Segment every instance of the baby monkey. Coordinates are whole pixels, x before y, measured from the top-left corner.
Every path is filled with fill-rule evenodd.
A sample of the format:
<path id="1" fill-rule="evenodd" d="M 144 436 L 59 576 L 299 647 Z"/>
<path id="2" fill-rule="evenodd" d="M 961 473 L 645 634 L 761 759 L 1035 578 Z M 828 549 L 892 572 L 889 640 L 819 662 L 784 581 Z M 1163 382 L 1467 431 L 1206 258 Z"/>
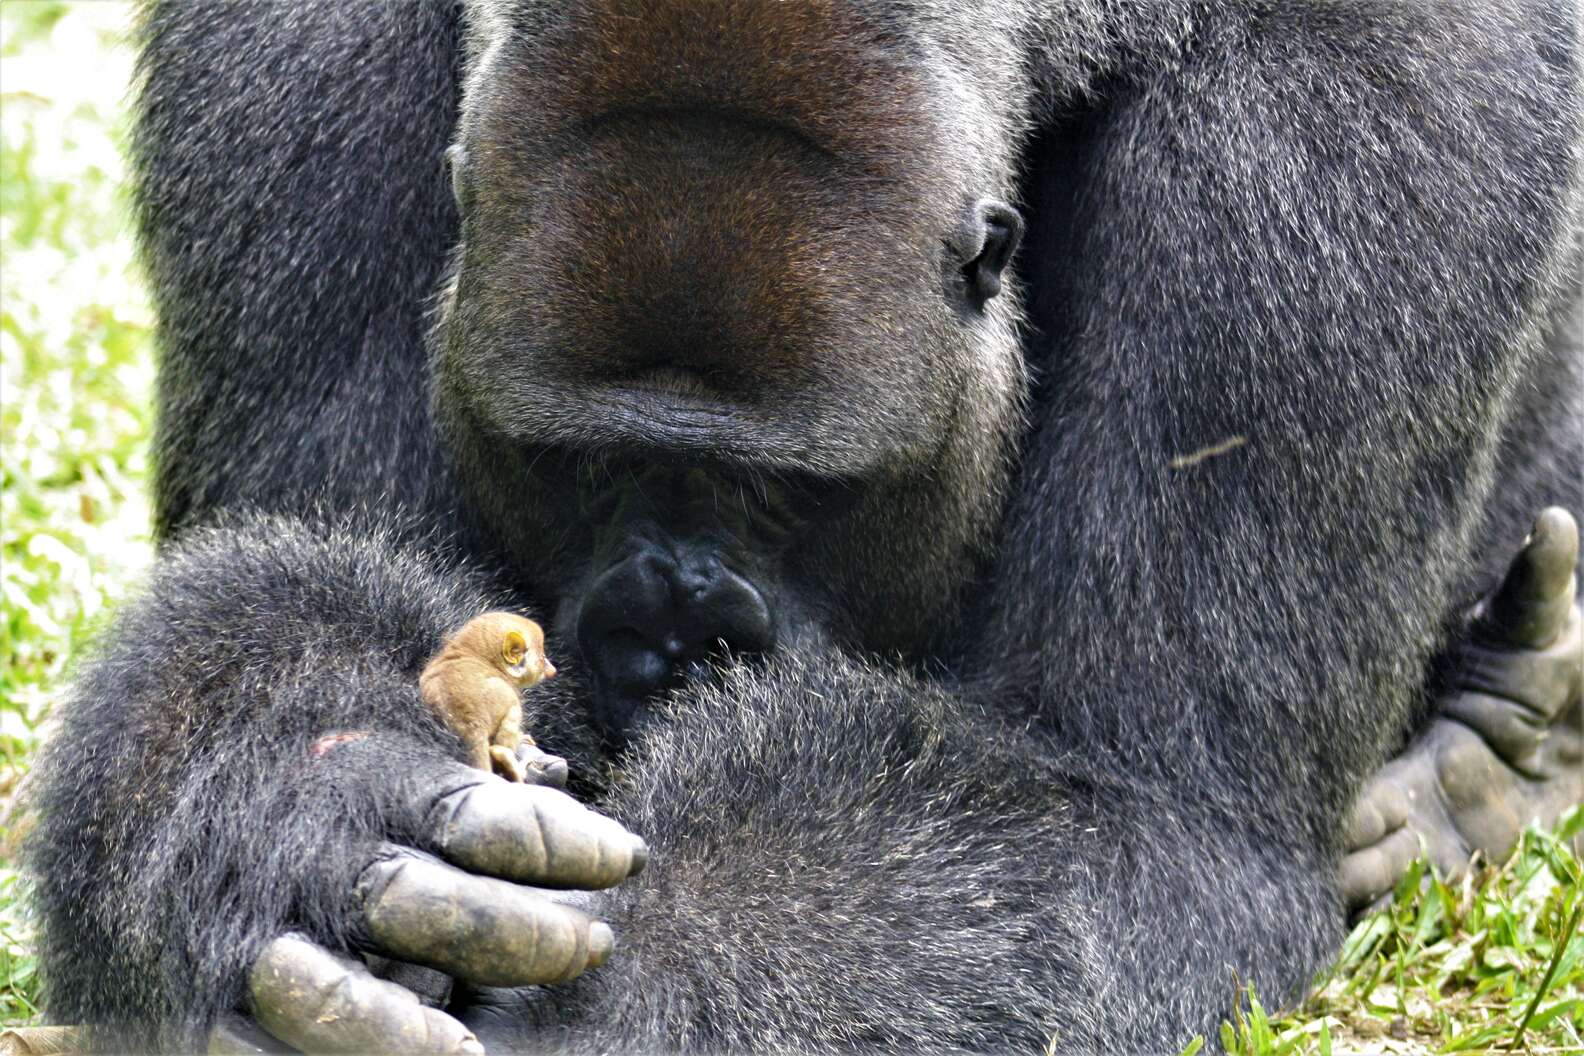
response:
<path id="1" fill-rule="evenodd" d="M 556 675 L 556 668 L 545 656 L 543 631 L 536 622 L 510 613 L 492 612 L 475 617 L 449 638 L 419 676 L 419 690 L 424 700 L 463 741 L 473 765 L 516 782 L 529 781 L 528 772 L 518 754 L 520 744 L 533 749 L 535 742 L 522 731 L 523 715 L 519 691 Z M 554 757 L 538 753 L 543 761 L 562 762 Z"/>

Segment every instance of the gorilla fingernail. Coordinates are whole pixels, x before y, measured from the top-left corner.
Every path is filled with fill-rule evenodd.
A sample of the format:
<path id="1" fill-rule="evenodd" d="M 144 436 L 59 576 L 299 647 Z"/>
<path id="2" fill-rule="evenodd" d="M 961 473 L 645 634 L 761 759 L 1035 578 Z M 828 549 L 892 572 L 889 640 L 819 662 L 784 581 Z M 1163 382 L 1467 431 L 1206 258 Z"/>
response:
<path id="1" fill-rule="evenodd" d="M 634 876 L 643 871 L 647 864 L 649 857 L 649 850 L 647 844 L 642 838 L 634 837 L 628 874 L 629 877 Z"/>
<path id="2" fill-rule="evenodd" d="M 592 968 L 600 967 L 607 962 L 614 948 L 614 935 L 610 927 L 603 922 L 596 921 L 589 925 L 587 967 Z"/>

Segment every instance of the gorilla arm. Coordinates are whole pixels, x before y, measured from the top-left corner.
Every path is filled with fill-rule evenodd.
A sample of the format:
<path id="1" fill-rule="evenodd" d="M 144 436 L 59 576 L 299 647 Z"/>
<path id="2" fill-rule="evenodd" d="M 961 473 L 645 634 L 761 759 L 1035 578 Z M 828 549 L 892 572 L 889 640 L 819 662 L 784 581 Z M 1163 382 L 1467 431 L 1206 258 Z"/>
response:
<path id="1" fill-rule="evenodd" d="M 311 1048 L 370 1049 L 376 1037 L 436 1051 L 464 1050 L 473 1042 L 457 1021 L 309 943 L 280 937 L 294 931 L 332 951 L 367 950 L 490 984 L 561 981 L 603 961 L 611 947 L 608 927 L 517 884 L 576 888 L 612 885 L 643 864 L 642 842 L 551 788 L 510 785 L 461 763 L 462 746 L 418 697 L 416 674 L 447 633 L 489 606 L 464 576 L 387 538 L 261 518 L 195 534 L 165 554 L 144 597 L 123 613 L 104 653 L 85 669 L 39 768 L 39 821 L 29 852 L 38 876 L 42 965 L 54 1018 L 93 1025 L 99 1047 L 194 1051 L 218 1016 L 245 1007 L 250 973 L 255 1013 L 287 1040 Z"/>
<path id="2" fill-rule="evenodd" d="M 1297 842 L 1242 845 L 1246 804 L 1169 802 L 1147 783 L 1100 772 L 1019 722 L 909 677 L 828 652 L 800 651 L 723 671 L 717 682 L 691 686 L 633 744 L 625 783 L 602 806 L 648 836 L 657 856 L 646 873 L 589 903 L 616 926 L 621 949 L 601 970 L 562 987 L 526 990 L 471 987 L 458 993 L 451 1009 L 495 1051 L 592 1052 L 663 1046 L 685 1051 L 843 1052 L 894 1043 L 914 1052 L 1043 1051 L 1054 1037 L 1058 1052 L 1154 1051 L 1227 1013 L 1234 978 L 1277 978 L 1291 967 L 1275 940 L 1297 912 L 1307 915 L 1306 934 L 1324 934 L 1332 905 L 1316 883 L 1329 865 Z M 1150 996 L 1129 985 L 1129 951 L 1172 957 L 1170 934 L 1205 928 L 1237 941 L 1173 962 L 1174 993 Z M 1254 895 L 1255 932 L 1226 892 L 1245 869 L 1272 879 Z M 1162 925 L 1161 906 L 1202 898 L 1195 920 Z M 1182 852 L 1167 868 L 1149 867 L 1149 850 L 1161 844 Z M 1296 956 L 1318 963 L 1331 952 L 1322 942 Z M 1284 888 L 1317 892 L 1309 905 L 1291 903 Z"/>
<path id="3" fill-rule="evenodd" d="M 1155 80 L 1119 86 L 1103 111 L 1042 145 L 1027 253 L 1033 286 L 1034 360 L 1044 384 L 1007 520 L 984 635 L 967 656 L 1053 729 L 1074 773 L 1103 775 L 1073 796 L 1116 841 L 1091 861 L 1115 992 L 1147 1009 L 1117 1035 L 1149 1051 L 1180 1043 L 1224 1009 L 1234 973 L 1272 998 L 1292 997 L 1329 955 L 1341 922 L 1333 880 L 1345 820 L 1360 787 L 1404 735 L 1445 616 L 1453 610 L 1493 488 L 1495 452 L 1514 433 L 1510 395 L 1534 363 L 1574 353 L 1549 341 L 1548 317 L 1578 286 L 1568 267 L 1577 176 L 1579 67 L 1547 44 L 1572 32 L 1481 5 L 1351 9 L 1346 19 L 1283 4 L 1248 25 L 1228 19 Z M 1133 808 L 1166 819 L 1159 834 L 1117 805 L 1104 777 L 1127 782 Z M 1418 57 L 1380 77 L 1382 38 Z M 1565 444 L 1579 424 L 1556 418 L 1539 431 Z M 1531 429 L 1520 441 L 1537 464 L 1548 457 Z"/>
<path id="4" fill-rule="evenodd" d="M 694 684 L 634 740 L 626 785 L 600 805 L 649 835 L 655 858 L 643 876 L 597 898 L 619 935 L 620 951 L 600 972 L 569 985 L 539 991 L 476 991 L 461 1016 L 493 1051 L 510 1051 L 531 1038 L 536 1052 L 669 1051 L 818 1053 L 891 1048 L 919 1053 L 1043 1051 L 1054 1032 L 1079 1052 L 1096 1051 L 1107 925 L 1093 911 L 1094 890 L 1078 874 L 1099 840 L 1065 802 L 1066 784 L 1048 764 L 1049 746 L 933 685 L 832 653 L 781 652 L 759 664 L 735 664 L 711 684 Z"/>

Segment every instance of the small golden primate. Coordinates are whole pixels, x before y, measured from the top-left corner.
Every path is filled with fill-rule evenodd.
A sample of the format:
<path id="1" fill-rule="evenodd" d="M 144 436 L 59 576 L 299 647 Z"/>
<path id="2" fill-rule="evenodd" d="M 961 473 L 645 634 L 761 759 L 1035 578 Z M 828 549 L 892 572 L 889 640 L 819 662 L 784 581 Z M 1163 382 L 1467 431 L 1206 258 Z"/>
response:
<path id="1" fill-rule="evenodd" d="M 523 732 L 520 691 L 556 674 L 556 669 L 545 656 L 543 631 L 536 622 L 513 614 L 493 611 L 472 619 L 451 637 L 420 674 L 419 687 L 423 699 L 462 739 L 474 766 L 497 773 L 511 781 L 523 782 L 527 774 L 517 754 L 520 743 L 534 744 Z"/>

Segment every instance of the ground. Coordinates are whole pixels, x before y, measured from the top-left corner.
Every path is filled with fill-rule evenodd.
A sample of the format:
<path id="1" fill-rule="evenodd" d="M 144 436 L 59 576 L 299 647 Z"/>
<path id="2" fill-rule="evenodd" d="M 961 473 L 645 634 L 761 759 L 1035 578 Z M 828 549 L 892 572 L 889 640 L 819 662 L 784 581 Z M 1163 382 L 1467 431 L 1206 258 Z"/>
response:
<path id="1" fill-rule="evenodd" d="M 130 57 L 122 39 L 130 13 L 120 4 L 6 0 L 0 7 L 0 287 L 0 480 L 0 595 L 0 1025 L 23 1024 L 36 1018 L 38 997 L 23 879 L 14 866 L 14 839 L 23 817 L 13 806 L 71 663 L 116 601 L 133 589 L 151 557 L 145 484 L 152 366 L 149 311 L 133 265 L 120 154 Z M 1417 875 L 1406 878 L 1394 907 L 1359 924 L 1340 959 L 1297 1009 L 1233 1016 L 1234 980 L 1228 979 L 1229 1024 L 1203 1047 L 1242 1054 L 1519 1052 L 1584 1054 L 1584 866 L 1564 845 L 1584 824 L 1584 811 L 1577 811 L 1554 833 L 1528 833 L 1515 860 L 1450 886 Z"/>

